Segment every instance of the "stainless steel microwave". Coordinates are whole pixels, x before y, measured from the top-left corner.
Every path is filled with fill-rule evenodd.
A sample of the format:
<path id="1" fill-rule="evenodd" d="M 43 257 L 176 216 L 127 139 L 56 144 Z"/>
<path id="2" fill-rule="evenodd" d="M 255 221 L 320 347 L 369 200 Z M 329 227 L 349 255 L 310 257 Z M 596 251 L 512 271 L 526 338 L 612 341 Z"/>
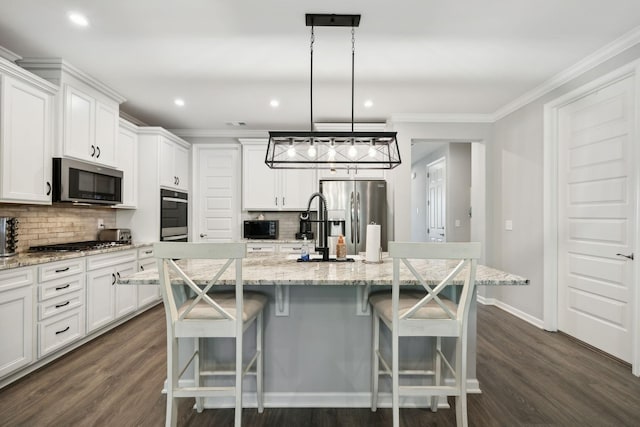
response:
<path id="1" fill-rule="evenodd" d="M 122 203 L 122 186 L 123 172 L 118 170 L 102 166 L 65 158 L 53 158 L 53 202 L 68 202 L 110 205 Z"/>
<path id="2" fill-rule="evenodd" d="M 278 235 L 279 221 L 277 220 L 244 220 L 244 238 L 249 239 L 277 239 Z"/>

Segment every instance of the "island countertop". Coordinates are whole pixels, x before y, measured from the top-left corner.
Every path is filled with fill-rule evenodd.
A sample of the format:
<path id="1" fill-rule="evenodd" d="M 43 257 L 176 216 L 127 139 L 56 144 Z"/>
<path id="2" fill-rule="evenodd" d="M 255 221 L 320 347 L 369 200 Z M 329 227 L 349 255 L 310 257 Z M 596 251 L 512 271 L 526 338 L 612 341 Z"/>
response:
<path id="1" fill-rule="evenodd" d="M 373 285 L 387 286 L 392 284 L 393 263 L 387 254 L 383 254 L 382 263 L 367 263 L 358 257 L 352 262 L 296 262 L 296 256 L 279 254 L 249 254 L 243 261 L 243 281 L 245 285 Z M 202 285 L 207 283 L 216 273 L 224 261 L 206 260 L 184 260 L 176 262 L 196 284 Z M 478 265 L 476 275 L 476 285 L 528 285 L 528 279 L 483 265 Z M 412 264 L 423 274 L 428 284 L 434 285 L 440 282 L 455 266 L 455 262 L 439 260 L 413 260 Z M 157 270 L 147 270 L 119 279 L 120 284 L 158 284 L 159 278 Z M 414 285 L 418 284 L 406 267 L 401 264 L 401 273 L 400 277 L 402 285 Z M 235 272 L 232 264 L 216 284 L 223 285 L 233 285 Z M 453 283 L 462 285 L 462 277 Z"/>

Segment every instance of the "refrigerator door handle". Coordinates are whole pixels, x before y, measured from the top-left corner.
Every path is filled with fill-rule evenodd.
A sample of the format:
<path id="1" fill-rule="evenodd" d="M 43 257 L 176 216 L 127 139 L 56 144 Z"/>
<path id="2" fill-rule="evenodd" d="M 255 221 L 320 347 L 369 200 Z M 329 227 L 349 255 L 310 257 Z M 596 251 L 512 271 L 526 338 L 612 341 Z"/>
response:
<path id="1" fill-rule="evenodd" d="M 360 194 L 358 191 L 356 194 L 356 239 L 358 246 L 360 243 L 360 217 L 361 213 L 360 210 Z"/>
<path id="2" fill-rule="evenodd" d="M 354 192 L 351 192 L 350 199 L 350 231 L 351 243 L 354 243 L 355 227 L 356 227 L 355 220 L 355 207 Z"/>

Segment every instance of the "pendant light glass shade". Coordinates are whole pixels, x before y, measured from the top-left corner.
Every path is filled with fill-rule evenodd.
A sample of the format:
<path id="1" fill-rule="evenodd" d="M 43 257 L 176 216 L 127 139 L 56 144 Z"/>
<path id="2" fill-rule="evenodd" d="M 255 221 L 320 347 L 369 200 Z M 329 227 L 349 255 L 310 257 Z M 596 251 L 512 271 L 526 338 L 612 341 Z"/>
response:
<path id="1" fill-rule="evenodd" d="M 265 163 L 272 169 L 306 169 L 310 168 L 325 169 L 392 169 L 401 163 L 396 132 L 362 131 L 354 132 L 354 67 L 355 45 L 354 28 L 359 25 L 361 15 L 310 14 L 306 14 L 306 25 L 311 27 L 311 82 L 310 86 L 311 126 L 313 129 L 313 60 L 314 26 L 336 26 L 352 28 L 352 64 L 351 131 L 270 131 Z"/>

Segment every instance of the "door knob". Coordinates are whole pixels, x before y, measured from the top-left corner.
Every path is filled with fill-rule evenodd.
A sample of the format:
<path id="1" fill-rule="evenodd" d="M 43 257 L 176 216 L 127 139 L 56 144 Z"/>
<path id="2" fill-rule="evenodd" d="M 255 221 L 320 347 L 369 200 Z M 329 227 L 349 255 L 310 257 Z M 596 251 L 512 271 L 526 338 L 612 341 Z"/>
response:
<path id="1" fill-rule="evenodd" d="M 202 238 L 207 237 L 207 234 L 201 233 L 200 236 Z"/>

